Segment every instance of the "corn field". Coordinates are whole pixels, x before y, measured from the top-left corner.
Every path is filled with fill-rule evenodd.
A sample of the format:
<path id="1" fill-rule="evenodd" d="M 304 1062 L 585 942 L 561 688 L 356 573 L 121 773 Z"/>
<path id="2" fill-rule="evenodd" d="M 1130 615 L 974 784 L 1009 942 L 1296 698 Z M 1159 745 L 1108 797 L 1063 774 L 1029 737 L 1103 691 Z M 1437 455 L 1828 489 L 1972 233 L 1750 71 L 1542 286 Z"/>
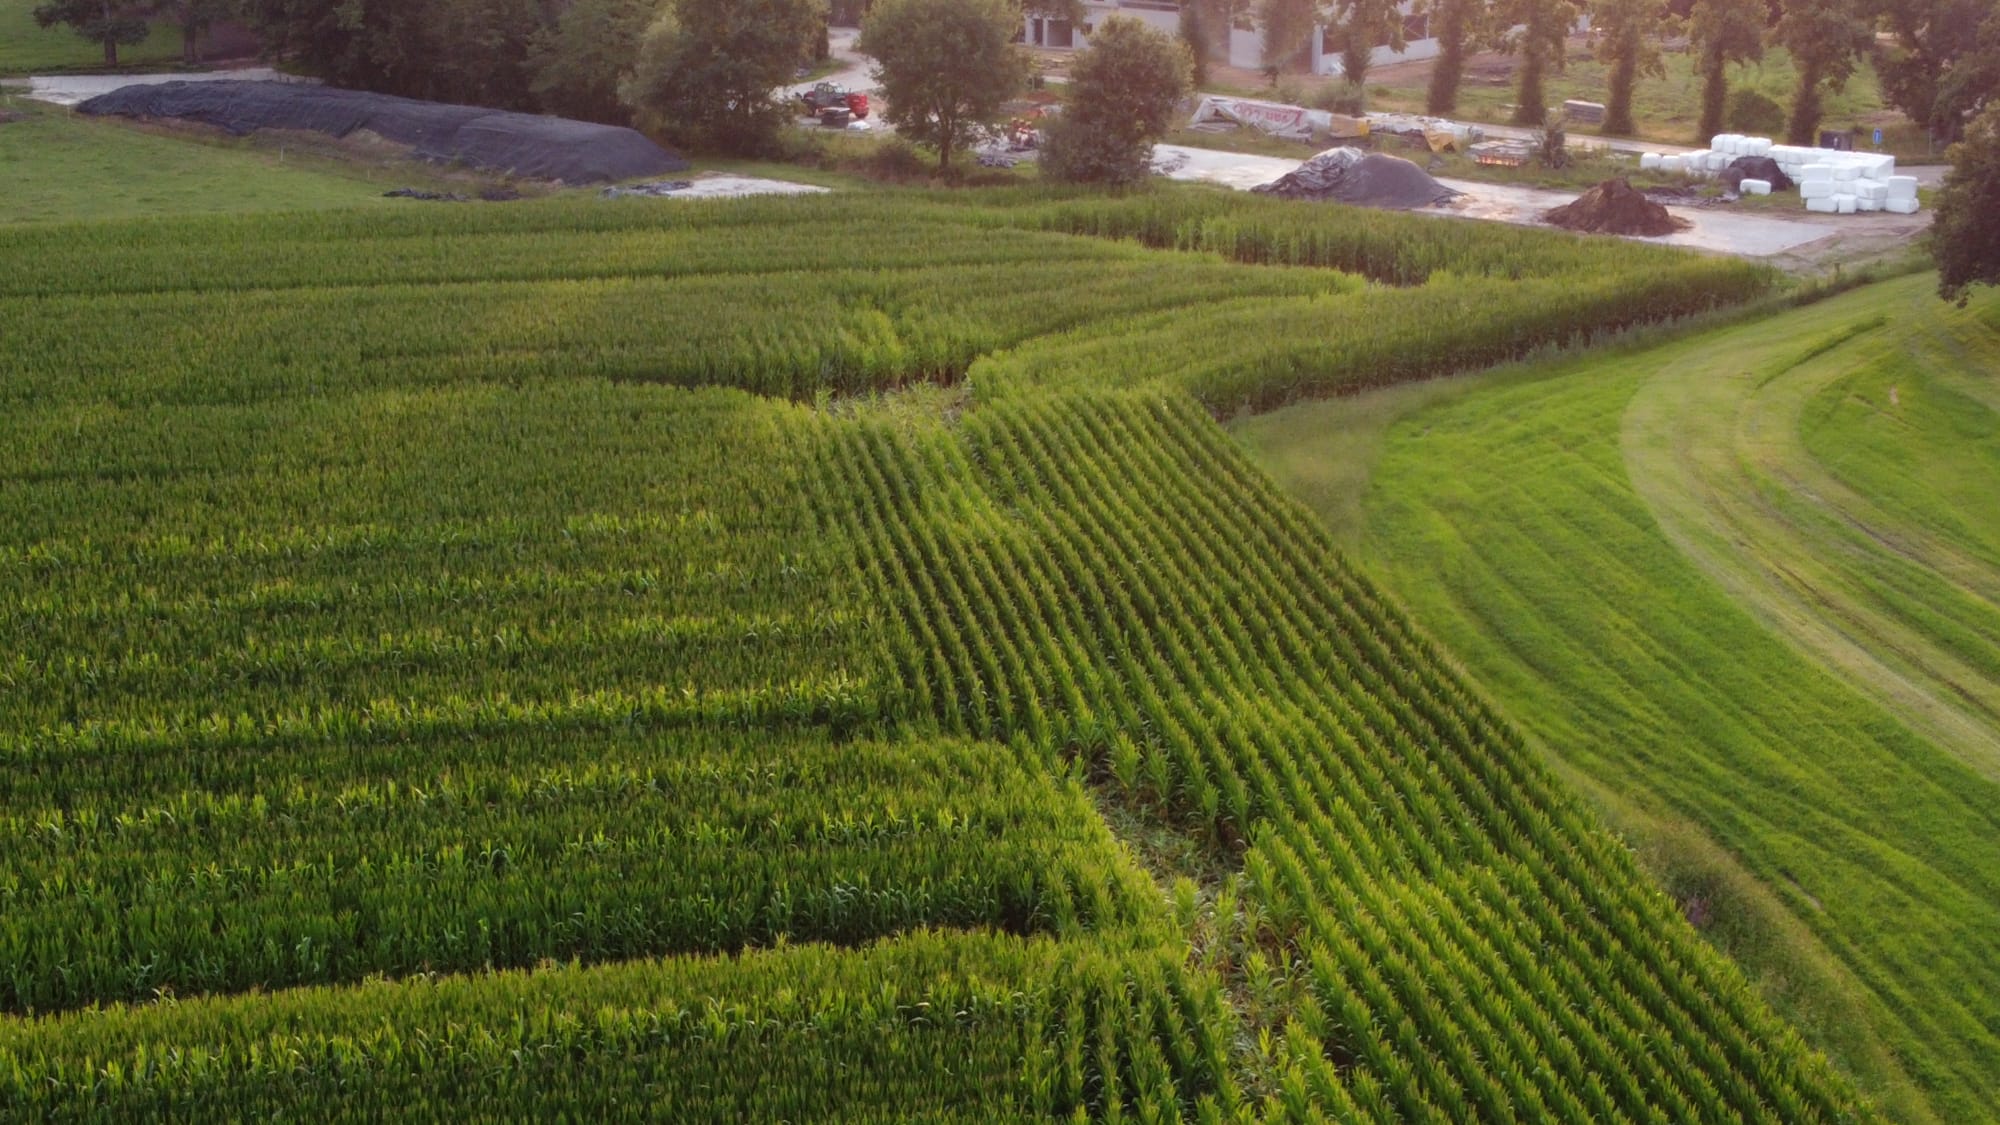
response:
<path id="1" fill-rule="evenodd" d="M 42 228 L 0 236 L 0 519 L 0 1120 L 92 1121 L 329 1119 L 902 1121 L 1843 1122 L 1874 1112 L 1697 934 L 1495 713 L 1210 421 L 1209 412 L 1444 372 L 1757 296 L 1763 272 L 1642 247 L 1398 218 L 1368 229 L 1342 214 L 1192 192 L 1096 201 L 1040 192 L 651 205 L 568 204 Z"/>

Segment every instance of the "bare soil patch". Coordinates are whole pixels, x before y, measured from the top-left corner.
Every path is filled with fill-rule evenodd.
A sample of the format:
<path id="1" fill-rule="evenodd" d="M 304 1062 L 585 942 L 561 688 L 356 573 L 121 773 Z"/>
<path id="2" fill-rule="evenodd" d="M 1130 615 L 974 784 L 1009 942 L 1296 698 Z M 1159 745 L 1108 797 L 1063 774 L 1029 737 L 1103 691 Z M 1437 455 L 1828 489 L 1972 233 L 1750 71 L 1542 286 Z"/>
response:
<path id="1" fill-rule="evenodd" d="M 1606 180 L 1572 203 L 1549 210 L 1543 218 L 1551 224 L 1571 231 L 1655 237 L 1673 234 L 1689 229 L 1691 225 L 1688 221 L 1673 215 L 1664 207 L 1633 187 L 1627 179 Z"/>

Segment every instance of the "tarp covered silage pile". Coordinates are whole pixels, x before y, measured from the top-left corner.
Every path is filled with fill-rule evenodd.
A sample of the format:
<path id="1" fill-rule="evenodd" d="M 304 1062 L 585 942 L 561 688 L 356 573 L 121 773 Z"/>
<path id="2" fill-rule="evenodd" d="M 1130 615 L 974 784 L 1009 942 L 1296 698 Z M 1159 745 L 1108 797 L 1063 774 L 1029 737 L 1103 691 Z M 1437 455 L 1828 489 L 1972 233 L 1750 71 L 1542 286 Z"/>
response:
<path id="1" fill-rule="evenodd" d="M 564 119 L 410 99 L 381 94 L 283 82 L 174 82 L 127 86 L 81 103 L 79 113 L 197 121 L 241 136 L 267 129 L 314 131 L 342 138 L 364 131 L 411 148 L 414 156 L 527 178 L 578 184 L 624 180 L 685 170 L 688 162 L 632 129 Z"/>

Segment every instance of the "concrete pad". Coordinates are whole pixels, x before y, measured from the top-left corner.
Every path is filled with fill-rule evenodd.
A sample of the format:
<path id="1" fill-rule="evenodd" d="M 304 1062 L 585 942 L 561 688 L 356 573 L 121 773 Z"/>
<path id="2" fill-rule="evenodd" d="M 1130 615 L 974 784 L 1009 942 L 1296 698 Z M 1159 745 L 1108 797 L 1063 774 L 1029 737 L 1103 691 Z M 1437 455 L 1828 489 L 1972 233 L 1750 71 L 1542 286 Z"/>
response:
<path id="1" fill-rule="evenodd" d="M 1839 233 L 1836 227 L 1761 214 L 1734 213 L 1712 208 L 1672 208 L 1675 214 L 1690 221 L 1690 229 L 1672 235 L 1634 240 L 1681 246 L 1749 257 L 1772 257 Z M 1244 190 L 1267 183 L 1299 168 L 1301 161 L 1160 144 L 1155 150 L 1155 167 L 1171 179 L 1213 183 Z M 1577 194 L 1459 180 L 1439 180 L 1444 186 L 1465 194 L 1447 207 L 1421 209 L 1409 213 L 1541 226 L 1544 212 L 1573 201 Z"/>

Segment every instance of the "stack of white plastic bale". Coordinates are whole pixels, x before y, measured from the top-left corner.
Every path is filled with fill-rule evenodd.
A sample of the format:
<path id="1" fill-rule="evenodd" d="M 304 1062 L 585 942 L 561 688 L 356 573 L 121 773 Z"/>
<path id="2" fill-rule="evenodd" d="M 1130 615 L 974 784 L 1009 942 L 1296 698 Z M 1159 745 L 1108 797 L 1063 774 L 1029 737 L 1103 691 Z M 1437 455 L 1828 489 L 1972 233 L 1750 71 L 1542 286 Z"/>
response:
<path id="1" fill-rule="evenodd" d="M 1673 156 L 1649 153 L 1641 155 L 1641 169 L 1704 175 L 1717 174 L 1740 156 L 1771 157 L 1785 174 L 1799 184 L 1807 209 L 1816 213 L 1839 214 L 1880 211 L 1914 215 L 1919 209 L 1916 179 L 1895 174 L 1895 157 L 1889 155 L 1776 144 L 1771 139 L 1734 134 L 1715 135 L 1709 149 Z M 1745 179 L 1740 188 L 1746 194 L 1770 194 L 1770 182 L 1758 179 Z"/>

